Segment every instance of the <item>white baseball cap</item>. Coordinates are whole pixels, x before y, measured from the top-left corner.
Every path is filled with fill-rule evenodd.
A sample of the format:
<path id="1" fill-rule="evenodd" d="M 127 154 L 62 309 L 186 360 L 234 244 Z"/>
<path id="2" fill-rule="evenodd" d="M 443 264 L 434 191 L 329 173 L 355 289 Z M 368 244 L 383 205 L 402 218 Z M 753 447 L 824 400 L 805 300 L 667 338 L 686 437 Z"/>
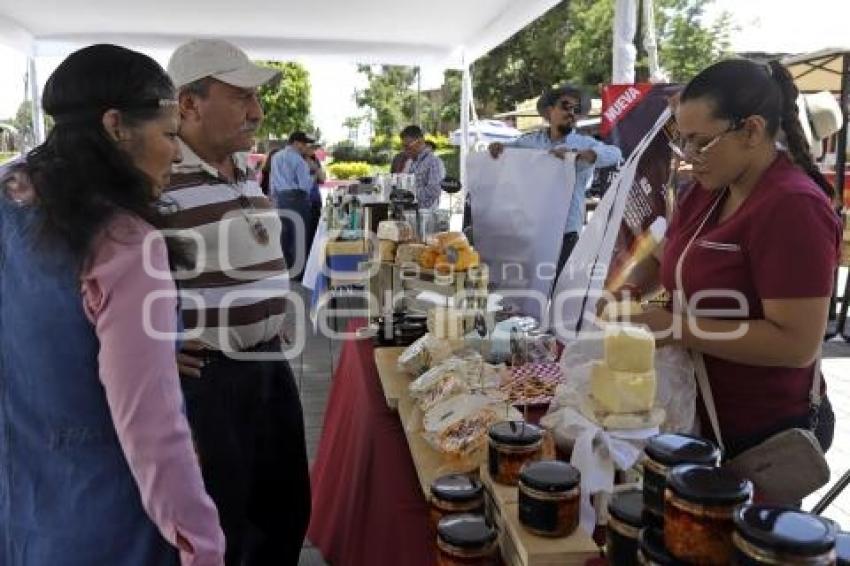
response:
<path id="1" fill-rule="evenodd" d="M 280 71 L 254 64 L 241 49 L 226 41 L 218 39 L 195 39 L 178 47 L 172 55 L 168 63 L 167 71 L 177 89 L 198 80 L 209 77 L 240 88 L 256 88 L 280 76 Z"/>

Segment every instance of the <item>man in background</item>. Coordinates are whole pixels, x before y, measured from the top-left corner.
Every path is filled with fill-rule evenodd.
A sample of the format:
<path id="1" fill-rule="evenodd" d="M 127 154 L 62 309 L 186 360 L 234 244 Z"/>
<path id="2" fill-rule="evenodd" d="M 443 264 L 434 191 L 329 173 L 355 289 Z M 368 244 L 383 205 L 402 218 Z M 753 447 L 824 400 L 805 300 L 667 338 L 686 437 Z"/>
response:
<path id="1" fill-rule="evenodd" d="M 622 156 L 620 149 L 575 131 L 577 116 L 585 112 L 588 105 L 587 97 L 578 88 L 566 85 L 546 90 L 540 97 L 537 104 L 538 113 L 548 122 L 548 128 L 526 134 L 507 144 L 493 143 L 488 147 L 493 158 L 498 158 L 505 146 L 512 147 L 549 150 L 553 155 L 561 159 L 568 153 L 576 153 L 576 175 L 574 189 L 567 216 L 565 231 L 556 269 L 556 274 L 560 273 L 569 257 L 577 241 L 585 220 L 585 199 L 586 193 L 592 182 L 595 168 L 617 165 Z"/>
<path id="2" fill-rule="evenodd" d="M 441 183 L 445 177 L 445 165 L 426 142 L 421 128 L 413 124 L 404 128 L 400 135 L 402 143 L 403 151 L 395 156 L 391 165 L 391 173 L 406 173 L 415 175 L 417 196 L 420 209 L 436 209 L 439 205 L 439 200 L 441 193 Z"/>
<path id="3" fill-rule="evenodd" d="M 306 248 L 305 244 L 310 237 L 311 215 L 310 192 L 315 182 L 310 170 L 306 157 L 314 140 L 301 131 L 290 134 L 287 146 L 273 157 L 271 165 L 270 189 L 278 208 L 288 213 L 282 216 L 281 244 L 288 269 L 293 280 L 300 281 L 306 259 Z"/>

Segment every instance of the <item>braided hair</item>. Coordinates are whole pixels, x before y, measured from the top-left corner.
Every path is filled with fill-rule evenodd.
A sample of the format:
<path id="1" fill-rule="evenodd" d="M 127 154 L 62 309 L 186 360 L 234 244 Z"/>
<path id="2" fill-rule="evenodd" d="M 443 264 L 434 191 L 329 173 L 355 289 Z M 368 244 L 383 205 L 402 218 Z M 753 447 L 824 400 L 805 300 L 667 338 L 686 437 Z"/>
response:
<path id="1" fill-rule="evenodd" d="M 681 102 L 706 97 L 714 101 L 714 117 L 738 122 L 750 116 L 759 115 L 765 119 L 769 136 L 775 136 L 781 127 L 785 135 L 788 151 L 794 163 L 804 170 L 824 191 L 831 199 L 834 194 L 834 188 L 818 169 L 812 158 L 809 144 L 804 134 L 799 118 L 797 102 L 799 92 L 788 70 L 778 61 L 762 64 L 743 59 L 729 59 L 717 63 L 705 69 L 690 81 L 682 91 Z"/>

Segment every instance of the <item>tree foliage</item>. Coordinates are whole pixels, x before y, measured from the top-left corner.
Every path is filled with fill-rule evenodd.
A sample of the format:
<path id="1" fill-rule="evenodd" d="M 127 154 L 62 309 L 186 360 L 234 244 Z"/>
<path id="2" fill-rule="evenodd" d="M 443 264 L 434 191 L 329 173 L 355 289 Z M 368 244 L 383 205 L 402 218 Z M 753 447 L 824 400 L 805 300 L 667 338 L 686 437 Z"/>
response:
<path id="1" fill-rule="evenodd" d="M 545 14 L 475 63 L 472 68 L 473 92 L 478 113 L 485 116 L 513 109 L 517 103 L 538 96 L 545 88 L 567 81 L 595 92 L 600 85 L 610 82 L 612 73 L 613 25 L 615 0 L 563 0 Z M 714 0 L 655 0 L 655 25 L 661 63 L 675 82 L 685 82 L 700 70 L 728 54 L 731 17 L 725 14 L 709 27 L 704 21 L 705 8 Z M 388 66 L 377 68 L 362 65 L 359 70 L 367 76 L 370 85 L 357 96 L 358 105 L 372 109 L 374 132 L 388 138 L 404 125 L 415 121 L 416 94 L 414 88 L 416 68 Z M 445 132 L 456 127 L 460 120 L 461 73 L 447 70 L 441 91 L 422 98 L 420 113 L 425 131 Z M 642 50 L 642 21 L 637 35 L 639 76 L 647 76 L 646 54 Z"/>
<path id="2" fill-rule="evenodd" d="M 357 70 L 367 76 L 369 83 L 367 88 L 357 93 L 356 102 L 360 108 L 371 108 L 373 116 L 373 130 L 375 134 L 382 135 L 389 139 L 408 123 L 413 122 L 415 117 L 416 92 L 412 89 L 416 76 L 417 70 L 412 67 L 389 65 L 384 65 L 377 68 L 367 65 L 360 65 Z"/>
<path id="3" fill-rule="evenodd" d="M 732 25 L 730 13 L 724 12 L 710 28 L 703 21 L 705 7 L 713 0 L 667 0 L 664 4 L 669 5 L 661 10 L 666 12 L 662 32 L 662 40 L 660 46 L 660 56 L 663 66 L 669 72 L 672 82 L 686 82 L 707 66 L 729 55 L 730 43 L 729 35 Z"/>
<path id="4" fill-rule="evenodd" d="M 702 69 L 728 54 L 731 17 L 725 12 L 712 26 L 707 26 L 703 20 L 705 9 L 713 0 L 655 0 L 656 31 L 661 65 L 670 75 L 673 82 L 686 82 Z M 609 81 L 612 74 L 614 0 L 570 0 L 568 14 L 568 39 L 565 49 L 566 78 L 587 87 L 594 88 Z M 640 74 L 646 75 L 646 57 L 640 46 L 639 50 L 638 69 Z M 641 45 L 643 22 L 641 20 L 635 44 Z"/>
<path id="5" fill-rule="evenodd" d="M 279 81 L 265 85 L 259 89 L 259 95 L 266 116 L 258 134 L 261 138 L 273 137 L 282 138 L 298 130 L 309 132 L 314 130 L 310 114 L 310 103 L 311 91 L 309 73 L 303 65 L 293 62 L 264 61 L 259 64 L 281 70 L 281 77 Z"/>
<path id="6" fill-rule="evenodd" d="M 471 69 L 473 78 L 473 91 L 480 113 L 490 113 L 512 109 L 516 103 L 538 95 L 546 88 L 564 78 L 564 49 L 569 36 L 570 25 L 569 16 L 572 5 L 571 1 L 563 1 L 476 62 Z"/>

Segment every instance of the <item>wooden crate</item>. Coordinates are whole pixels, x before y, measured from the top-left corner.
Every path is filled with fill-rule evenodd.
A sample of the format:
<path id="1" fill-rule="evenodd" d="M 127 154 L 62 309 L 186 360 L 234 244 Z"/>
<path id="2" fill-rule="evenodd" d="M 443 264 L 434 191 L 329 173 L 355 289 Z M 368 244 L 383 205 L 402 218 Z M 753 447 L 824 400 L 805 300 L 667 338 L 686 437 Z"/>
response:
<path id="1" fill-rule="evenodd" d="M 518 488 L 498 484 L 492 480 L 485 464 L 479 472 L 487 493 L 488 515 L 500 530 L 500 544 L 504 560 L 508 566 L 582 566 L 589 560 L 599 556 L 599 550 L 589 534 L 579 528 L 570 537 L 556 538 L 549 538 L 537 536 L 526 531 L 519 522 L 518 513 Z"/>

